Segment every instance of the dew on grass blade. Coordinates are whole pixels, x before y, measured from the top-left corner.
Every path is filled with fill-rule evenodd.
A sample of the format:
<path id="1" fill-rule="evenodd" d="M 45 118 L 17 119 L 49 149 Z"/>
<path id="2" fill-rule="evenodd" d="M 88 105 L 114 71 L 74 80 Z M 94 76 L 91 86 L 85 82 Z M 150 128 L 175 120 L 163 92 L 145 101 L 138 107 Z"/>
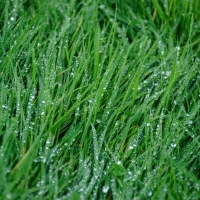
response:
<path id="1" fill-rule="evenodd" d="M 109 189 L 109 186 L 108 185 L 104 185 L 102 188 L 102 192 L 105 193 L 107 193 Z"/>
<path id="2" fill-rule="evenodd" d="M 8 106 L 4 104 L 5 105 L 2 105 L 3 110 L 4 109 L 7 109 L 8 107 Z"/>
<path id="3" fill-rule="evenodd" d="M 171 72 L 170 71 L 166 71 L 166 76 L 169 77 Z"/>
<path id="4" fill-rule="evenodd" d="M 150 123 L 147 123 L 148 128 L 150 125 Z"/>
<path id="5" fill-rule="evenodd" d="M 123 163 L 121 161 L 117 161 L 117 164 L 120 165 Z"/>
<path id="6" fill-rule="evenodd" d="M 150 196 L 152 196 L 152 191 L 150 190 L 147 195 Z"/>
<path id="7" fill-rule="evenodd" d="M 98 124 L 102 122 L 100 121 L 102 120 L 98 119 L 96 121 Z"/>
<path id="8" fill-rule="evenodd" d="M 44 116 L 45 112 L 43 112 L 45 111 L 41 112 L 41 116 Z"/>
<path id="9" fill-rule="evenodd" d="M 171 147 L 175 148 L 177 145 L 176 143 L 171 143 Z"/>
<path id="10" fill-rule="evenodd" d="M 12 195 L 13 194 L 10 193 L 6 194 L 6 198 L 9 199 L 13 198 L 12 197 Z"/>
<path id="11" fill-rule="evenodd" d="M 194 188 L 199 191 L 200 187 L 198 183 L 195 183 Z"/>

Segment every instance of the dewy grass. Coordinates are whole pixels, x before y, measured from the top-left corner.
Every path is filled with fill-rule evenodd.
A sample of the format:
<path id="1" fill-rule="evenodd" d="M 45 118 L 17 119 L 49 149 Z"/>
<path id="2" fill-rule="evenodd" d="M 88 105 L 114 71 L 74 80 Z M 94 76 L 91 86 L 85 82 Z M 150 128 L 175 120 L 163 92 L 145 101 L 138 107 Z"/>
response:
<path id="1" fill-rule="evenodd" d="M 162 2 L 156 0 L 148 1 L 106 1 L 102 0 L 92 1 L 61 0 L 41 1 L 11 1 L 1 0 L 0 5 L 0 163 L 0 199 L 137 199 L 200 199 L 200 147 L 199 143 L 200 123 L 200 65 L 199 50 L 200 6 L 199 1 L 192 0 L 183 2 L 166 0 Z"/>

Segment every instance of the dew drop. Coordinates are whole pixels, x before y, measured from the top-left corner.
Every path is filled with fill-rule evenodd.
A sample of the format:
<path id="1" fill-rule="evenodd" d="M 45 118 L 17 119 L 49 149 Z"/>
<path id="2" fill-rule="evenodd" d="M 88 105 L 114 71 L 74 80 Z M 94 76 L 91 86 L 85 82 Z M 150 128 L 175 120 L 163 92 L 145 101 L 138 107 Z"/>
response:
<path id="1" fill-rule="evenodd" d="M 150 125 L 150 123 L 147 123 L 148 128 Z"/>
<path id="2" fill-rule="evenodd" d="M 13 198 L 12 197 L 12 196 L 9 192 L 7 195 L 6 193 L 6 198 L 9 199 Z"/>
<path id="3" fill-rule="evenodd" d="M 177 145 L 176 143 L 171 143 L 171 147 L 175 148 Z"/>
<path id="4" fill-rule="evenodd" d="M 97 123 L 101 123 L 101 120 L 99 119 L 96 120 Z"/>
<path id="5" fill-rule="evenodd" d="M 109 189 L 109 186 L 108 185 L 104 185 L 102 189 L 103 194 L 104 193 L 107 193 Z"/>
<path id="6" fill-rule="evenodd" d="M 148 196 L 152 196 L 152 191 L 149 191 L 148 194 Z"/>
<path id="7" fill-rule="evenodd" d="M 121 165 L 121 161 L 117 161 L 117 164 L 120 165 Z"/>

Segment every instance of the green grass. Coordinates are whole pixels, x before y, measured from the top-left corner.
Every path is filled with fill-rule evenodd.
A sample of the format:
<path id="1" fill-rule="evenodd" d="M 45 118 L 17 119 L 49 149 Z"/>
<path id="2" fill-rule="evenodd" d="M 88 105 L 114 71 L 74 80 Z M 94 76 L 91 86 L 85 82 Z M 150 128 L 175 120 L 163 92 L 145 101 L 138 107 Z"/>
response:
<path id="1" fill-rule="evenodd" d="M 31 0 L 0 0 L 0 168 L 0 199 L 24 200 L 39 199 L 55 199 L 59 200 L 72 199 L 108 199 L 131 200 L 148 199 L 193 200 L 200 199 L 200 71 L 200 2 L 195 0 L 188 1 L 166 0 L 139 1 L 127 0 L 88 0 L 84 1 L 68 0 Z"/>

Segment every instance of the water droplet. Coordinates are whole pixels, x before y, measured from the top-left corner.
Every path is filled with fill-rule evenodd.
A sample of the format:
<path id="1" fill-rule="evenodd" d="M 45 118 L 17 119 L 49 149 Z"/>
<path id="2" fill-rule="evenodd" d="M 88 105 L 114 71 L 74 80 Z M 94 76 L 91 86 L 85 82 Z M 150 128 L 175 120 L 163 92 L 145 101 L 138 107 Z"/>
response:
<path id="1" fill-rule="evenodd" d="M 7 109 L 8 108 L 7 105 L 2 105 L 3 110 L 4 109 Z"/>
<path id="2" fill-rule="evenodd" d="M 152 196 L 152 191 L 149 191 L 148 194 L 148 196 Z"/>
<path id="3" fill-rule="evenodd" d="M 97 119 L 96 122 L 99 123 L 102 121 L 99 119 Z"/>
<path id="4" fill-rule="evenodd" d="M 117 164 L 120 165 L 121 165 L 121 161 L 117 161 Z"/>
<path id="5" fill-rule="evenodd" d="M 166 76 L 168 76 L 169 77 L 171 72 L 170 71 L 166 71 Z"/>
<path id="6" fill-rule="evenodd" d="M 103 194 L 104 193 L 107 193 L 109 189 L 109 186 L 108 185 L 104 185 L 102 189 Z"/>
<path id="7" fill-rule="evenodd" d="M 6 198 L 11 199 L 12 197 L 12 196 L 9 192 L 7 195 L 6 193 Z"/>
<path id="8" fill-rule="evenodd" d="M 13 21 L 16 19 L 13 17 L 11 17 L 10 20 Z"/>
<path id="9" fill-rule="evenodd" d="M 171 147 L 175 148 L 177 145 L 176 143 L 171 143 Z"/>
<path id="10" fill-rule="evenodd" d="M 46 142 L 46 144 L 50 144 L 51 142 L 49 138 Z"/>
<path id="11" fill-rule="evenodd" d="M 103 4 L 99 6 L 100 9 L 104 9 L 105 7 Z"/>
<path id="12" fill-rule="evenodd" d="M 150 125 L 150 123 L 147 123 L 148 128 Z"/>

